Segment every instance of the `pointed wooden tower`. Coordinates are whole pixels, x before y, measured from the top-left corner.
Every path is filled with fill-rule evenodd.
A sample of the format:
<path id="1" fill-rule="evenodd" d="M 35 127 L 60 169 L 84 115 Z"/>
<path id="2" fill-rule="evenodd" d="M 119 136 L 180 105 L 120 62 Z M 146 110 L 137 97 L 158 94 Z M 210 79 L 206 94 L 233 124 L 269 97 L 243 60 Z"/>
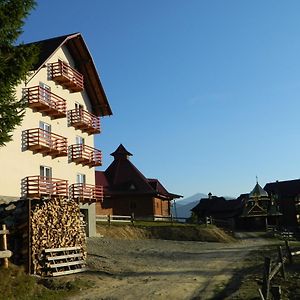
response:
<path id="1" fill-rule="evenodd" d="M 170 201 L 176 198 L 182 197 L 182 196 L 170 193 L 169 193 L 157 179 L 148 179 L 137 169 L 129 159 L 132 155 L 121 143 L 116 150 L 111 155 L 115 159 L 104 172 L 96 171 L 96 184 L 104 186 L 104 202 L 96 204 L 96 213 L 100 215 L 104 214 L 123 215 L 127 216 L 133 214 L 137 217 L 155 220 L 161 218 L 170 217 Z"/>

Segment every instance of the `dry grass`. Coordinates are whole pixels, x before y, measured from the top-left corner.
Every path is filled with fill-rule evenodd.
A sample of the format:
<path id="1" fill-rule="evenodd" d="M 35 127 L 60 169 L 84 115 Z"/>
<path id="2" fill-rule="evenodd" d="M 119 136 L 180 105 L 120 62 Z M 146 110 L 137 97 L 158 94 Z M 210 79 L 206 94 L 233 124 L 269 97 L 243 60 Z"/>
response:
<path id="1" fill-rule="evenodd" d="M 97 225 L 97 232 L 102 235 L 106 237 L 121 239 L 161 239 L 170 240 L 193 241 L 223 242 L 232 242 L 236 240 L 231 236 L 222 230 L 214 226 L 207 226 L 199 225 L 195 226 L 179 224 L 181 226 L 169 225 L 164 224 L 162 227 L 158 222 L 156 225 L 152 224 L 149 226 L 116 225 Z"/>

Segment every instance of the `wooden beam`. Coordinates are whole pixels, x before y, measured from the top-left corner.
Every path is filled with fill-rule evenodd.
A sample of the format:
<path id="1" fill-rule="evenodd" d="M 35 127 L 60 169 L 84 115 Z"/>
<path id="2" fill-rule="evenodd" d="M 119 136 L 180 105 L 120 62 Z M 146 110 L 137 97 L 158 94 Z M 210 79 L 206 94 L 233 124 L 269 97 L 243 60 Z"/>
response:
<path id="1" fill-rule="evenodd" d="M 46 257 L 47 261 L 51 261 L 70 258 L 82 257 L 84 255 L 81 253 L 75 253 L 77 254 L 71 254 L 58 256 L 48 257 L 47 258 Z"/>
<path id="2" fill-rule="evenodd" d="M 57 252 L 64 251 L 69 251 L 80 250 L 81 248 L 80 246 L 76 246 L 74 247 L 69 247 L 59 248 L 45 249 L 45 253 Z"/>
<path id="3" fill-rule="evenodd" d="M 0 230 L 0 235 L 4 234 L 2 235 L 6 234 L 9 234 L 10 233 L 9 230 Z"/>
<path id="4" fill-rule="evenodd" d="M 54 263 L 49 265 L 50 268 L 56 268 L 70 266 L 81 265 L 85 264 L 85 261 L 84 260 L 81 260 L 77 261 L 68 262 L 60 263 Z"/>
<path id="5" fill-rule="evenodd" d="M 12 252 L 9 250 L 2 250 L 4 251 L 0 251 L 0 258 L 8 258 L 12 256 Z"/>
<path id="6" fill-rule="evenodd" d="M 70 270 L 58 272 L 54 272 L 52 275 L 52 276 L 56 277 L 54 276 L 59 276 L 64 275 L 77 273 L 86 271 L 86 268 L 79 268 L 81 269 Z"/>

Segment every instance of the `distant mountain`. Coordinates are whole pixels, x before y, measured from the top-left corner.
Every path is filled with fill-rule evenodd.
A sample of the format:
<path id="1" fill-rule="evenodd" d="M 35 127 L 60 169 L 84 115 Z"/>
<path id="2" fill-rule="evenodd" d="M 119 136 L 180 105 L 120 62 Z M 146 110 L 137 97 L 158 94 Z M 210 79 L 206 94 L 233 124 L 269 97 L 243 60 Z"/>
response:
<path id="1" fill-rule="evenodd" d="M 173 216 L 181 217 L 185 218 L 189 218 L 191 215 L 191 209 L 197 205 L 202 198 L 206 198 L 209 196 L 207 195 L 202 193 L 198 193 L 194 195 L 180 200 L 177 200 L 176 203 L 176 212 L 175 210 L 174 203 L 172 207 L 172 212 Z M 234 197 L 227 196 L 223 197 L 227 200 L 234 199 Z"/>
<path id="2" fill-rule="evenodd" d="M 202 193 L 198 193 L 194 195 L 183 199 L 179 200 L 176 201 L 176 212 L 175 210 L 174 203 L 172 209 L 172 213 L 175 217 L 177 211 L 177 217 L 182 217 L 187 218 L 191 216 L 191 212 L 190 210 L 200 202 L 198 201 L 202 198 L 207 198 L 207 195 Z"/>
<path id="3" fill-rule="evenodd" d="M 191 202 L 199 201 L 202 198 L 206 198 L 209 196 L 206 194 L 202 193 L 199 193 L 195 194 L 189 197 L 177 200 L 176 199 L 176 204 L 185 205 Z"/>

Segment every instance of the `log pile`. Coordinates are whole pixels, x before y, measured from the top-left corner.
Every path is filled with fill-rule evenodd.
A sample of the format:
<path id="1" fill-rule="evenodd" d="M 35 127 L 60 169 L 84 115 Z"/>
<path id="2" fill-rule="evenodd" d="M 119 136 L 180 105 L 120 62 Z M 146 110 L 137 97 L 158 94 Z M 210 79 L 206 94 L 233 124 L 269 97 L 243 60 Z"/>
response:
<path id="1" fill-rule="evenodd" d="M 31 254 L 32 270 L 33 274 L 42 275 L 50 275 L 51 270 L 47 269 L 45 255 L 45 249 L 69 247 L 80 247 L 84 260 L 86 257 L 86 238 L 83 221 L 80 218 L 80 209 L 78 203 L 72 200 L 55 198 L 53 199 L 45 200 L 38 203 L 32 208 L 31 215 L 31 228 L 30 232 L 31 240 Z"/>

